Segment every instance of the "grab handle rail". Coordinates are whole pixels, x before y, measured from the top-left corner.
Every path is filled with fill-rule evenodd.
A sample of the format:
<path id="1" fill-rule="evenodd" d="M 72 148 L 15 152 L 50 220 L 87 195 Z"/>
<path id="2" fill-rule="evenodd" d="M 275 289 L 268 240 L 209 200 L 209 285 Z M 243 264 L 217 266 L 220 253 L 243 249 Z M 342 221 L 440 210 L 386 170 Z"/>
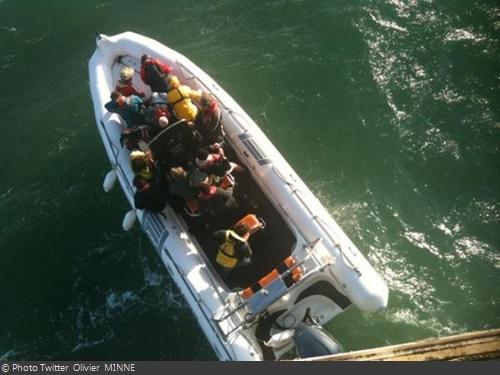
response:
<path id="1" fill-rule="evenodd" d="M 292 182 L 288 181 L 281 171 L 277 167 L 273 165 L 273 170 L 278 177 L 286 184 L 291 188 L 292 193 L 296 196 L 298 200 L 301 204 L 307 211 L 313 220 L 316 221 L 324 233 L 330 240 L 339 250 L 341 260 L 351 269 L 361 276 L 361 272 L 359 269 L 345 253 L 340 240 L 337 235 L 333 236 L 332 233 L 336 233 L 332 229 L 321 216 L 317 215 L 311 210 L 302 197 L 303 192 L 295 186 Z"/>
<path id="2" fill-rule="evenodd" d="M 191 72 L 191 70 L 184 65 L 184 64 L 177 60 L 176 59 L 176 64 L 177 64 L 183 76 L 186 80 L 192 80 L 196 79 L 196 75 L 195 74 Z M 184 73 L 187 72 L 189 76 L 188 76 Z M 202 81 L 198 80 L 199 81 L 201 82 Z"/>
<path id="3" fill-rule="evenodd" d="M 225 334 L 225 337 L 227 337 L 231 334 L 239 329 L 244 325 L 250 323 L 254 321 L 255 316 L 252 311 L 248 311 L 245 315 L 244 320 L 240 324 L 236 324 L 235 327 Z M 236 307 L 228 312 L 226 315 L 218 319 L 212 318 L 215 322 L 219 323 L 227 319 L 246 306 L 250 303 L 250 299 L 247 299 Z M 315 273 L 322 270 L 331 264 L 330 263 L 326 263 L 318 267 L 317 267 L 302 276 L 301 281 L 311 277 Z M 296 268 L 302 265 L 307 259 L 307 256 L 305 259 L 289 269 L 279 277 L 283 278 L 282 279 L 292 272 Z M 298 284 L 294 283 L 284 294 L 276 298 L 271 304 L 283 296 L 288 294 L 296 288 Z M 266 288 L 261 289 L 265 290 Z"/>
<path id="4" fill-rule="evenodd" d="M 312 256 L 318 264 L 318 266 L 310 270 L 310 271 L 303 275 L 301 279 L 303 279 L 307 277 L 314 272 L 329 264 L 327 263 L 323 265 L 315 258 L 313 252 L 308 252 L 304 259 L 286 270 L 283 274 L 280 275 L 280 278 L 283 279 L 287 276 L 292 273 L 292 271 L 301 266 Z M 250 299 L 246 299 L 245 301 L 241 302 L 234 308 L 221 317 L 217 318 L 213 317 L 212 319 L 216 322 L 220 322 L 226 319 L 249 304 Z M 288 287 L 286 294 L 295 287 L 296 284 L 293 284 L 289 289 Z"/>
<path id="5" fill-rule="evenodd" d="M 108 143 L 110 146 L 112 153 L 114 159 L 112 163 L 113 168 L 117 170 L 120 174 L 122 176 L 122 180 L 126 182 L 126 187 L 129 192 L 133 197 L 134 191 L 128 178 L 120 163 L 118 161 L 118 157 L 120 153 L 120 148 L 113 143 L 107 129 L 103 120 L 101 118 L 100 123 L 102 127 Z"/>
<path id="6" fill-rule="evenodd" d="M 278 168 L 274 165 L 273 164 L 272 168 L 275 173 L 283 182 L 289 186 L 294 186 L 293 183 L 293 182 L 288 181 L 286 178 Z"/>
<path id="7" fill-rule="evenodd" d="M 313 218 L 323 229 L 323 230 L 333 243 L 338 247 L 341 258 L 345 265 L 354 271 L 360 276 L 363 275 L 359 269 L 346 254 L 342 246 L 339 241 L 335 241 L 335 238 L 330 234 L 333 232 L 329 225 L 324 221 L 325 220 L 316 214 Z"/>
<path id="8" fill-rule="evenodd" d="M 239 118 L 243 119 L 246 123 L 248 125 L 248 122 L 246 118 L 241 114 L 231 109 L 227 109 L 227 111 L 236 122 L 241 129 L 242 129 L 244 133 L 247 133 L 249 130 L 248 126 L 246 126 L 239 120 Z"/>

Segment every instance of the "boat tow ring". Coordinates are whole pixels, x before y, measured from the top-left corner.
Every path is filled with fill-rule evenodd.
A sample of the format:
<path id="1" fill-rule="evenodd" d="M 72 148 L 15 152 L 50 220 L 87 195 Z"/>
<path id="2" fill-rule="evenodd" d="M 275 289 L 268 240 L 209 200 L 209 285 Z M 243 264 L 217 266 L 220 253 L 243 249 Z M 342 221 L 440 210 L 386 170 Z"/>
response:
<path id="1" fill-rule="evenodd" d="M 254 322 L 256 317 L 254 317 L 256 316 L 252 313 L 249 312 L 245 314 L 244 319 L 246 323 L 250 323 Z"/>

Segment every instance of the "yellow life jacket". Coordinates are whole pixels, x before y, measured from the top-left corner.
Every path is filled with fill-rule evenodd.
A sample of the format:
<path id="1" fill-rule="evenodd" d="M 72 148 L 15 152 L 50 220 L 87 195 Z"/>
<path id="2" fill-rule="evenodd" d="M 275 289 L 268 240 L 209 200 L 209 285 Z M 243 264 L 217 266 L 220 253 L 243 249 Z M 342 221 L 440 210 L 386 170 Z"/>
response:
<path id="1" fill-rule="evenodd" d="M 231 269 L 235 267 L 239 260 L 236 254 L 235 247 L 237 241 L 244 242 L 245 240 L 241 237 L 237 235 L 233 230 L 227 230 L 225 237 L 225 242 L 219 247 L 216 259 L 216 262 L 222 266 Z"/>
<path id="2" fill-rule="evenodd" d="M 188 86 L 180 86 L 170 90 L 167 94 L 168 102 L 172 105 L 175 116 L 179 119 L 183 118 L 188 121 L 192 121 L 196 118 L 198 111 L 197 107 L 192 103 L 190 95 L 191 91 Z"/>
<path id="3" fill-rule="evenodd" d="M 146 180 L 149 181 L 151 181 L 152 180 L 154 176 L 153 175 L 153 171 L 148 167 L 135 174 L 142 177 Z"/>

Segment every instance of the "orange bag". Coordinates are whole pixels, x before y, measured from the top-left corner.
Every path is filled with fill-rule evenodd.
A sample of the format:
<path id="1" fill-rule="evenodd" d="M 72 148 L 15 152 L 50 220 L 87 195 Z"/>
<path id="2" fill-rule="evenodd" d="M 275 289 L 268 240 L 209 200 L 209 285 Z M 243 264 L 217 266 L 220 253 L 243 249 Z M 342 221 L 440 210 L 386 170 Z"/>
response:
<path id="1" fill-rule="evenodd" d="M 250 235 L 265 227 L 265 225 L 262 219 L 257 218 L 254 214 L 249 214 L 244 217 L 238 221 L 237 225 L 241 223 L 245 224 L 249 230 Z"/>

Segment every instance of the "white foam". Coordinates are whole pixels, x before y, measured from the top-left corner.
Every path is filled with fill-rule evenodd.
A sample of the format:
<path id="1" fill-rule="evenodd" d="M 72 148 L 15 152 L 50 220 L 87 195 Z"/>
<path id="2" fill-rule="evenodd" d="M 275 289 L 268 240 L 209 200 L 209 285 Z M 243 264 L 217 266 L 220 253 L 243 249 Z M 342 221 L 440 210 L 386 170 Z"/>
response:
<path id="1" fill-rule="evenodd" d="M 465 236 L 455 241 L 454 245 L 455 251 L 458 257 L 463 260 L 468 259 L 472 257 L 478 257 L 483 259 L 487 259 L 495 263 L 500 261 L 500 255 L 494 253 L 489 250 L 489 245 L 473 237 Z"/>
<path id="2" fill-rule="evenodd" d="M 433 245 L 429 243 L 424 233 L 418 232 L 406 231 L 403 236 L 413 245 L 424 250 L 425 250 L 439 258 L 442 258 L 442 256 L 439 252 L 439 249 Z"/>
<path id="3" fill-rule="evenodd" d="M 441 223 L 433 226 L 437 227 L 436 228 L 440 230 L 445 234 L 449 236 L 453 235 L 452 234 L 452 230 L 447 227 L 445 223 Z"/>
<path id="4" fill-rule="evenodd" d="M 419 318 L 418 314 L 414 310 L 406 309 L 397 309 L 387 314 L 388 320 L 399 324 L 401 323 L 411 325 L 417 327 L 424 327 L 433 331 L 438 335 L 448 335 L 455 334 L 461 331 L 466 331 L 467 329 L 459 326 L 450 320 L 442 321 L 439 320 L 435 317 L 425 319 Z"/>
<path id="5" fill-rule="evenodd" d="M 424 142 L 419 148 L 420 151 L 423 157 L 431 151 L 438 154 L 442 154 L 451 156 L 457 160 L 461 159 L 460 150 L 458 143 L 454 140 L 450 138 L 449 134 L 443 133 L 438 127 L 433 127 L 425 131 L 427 138 Z"/>
<path id="6" fill-rule="evenodd" d="M 0 200 L 8 196 L 14 188 L 15 184 L 14 186 L 10 187 L 6 192 L 0 195 Z"/>
<path id="7" fill-rule="evenodd" d="M 450 42 L 457 41 L 469 40 L 473 41 L 478 42 L 482 41 L 486 39 L 486 37 L 481 35 L 475 35 L 474 33 L 467 30 L 461 29 L 455 29 L 449 32 L 448 32 L 444 38 L 444 41 Z"/>
<path id="8" fill-rule="evenodd" d="M 442 101 L 448 104 L 456 103 L 460 103 L 466 99 L 465 97 L 460 95 L 455 91 L 448 86 L 446 86 L 438 92 L 433 94 L 433 98 L 438 101 Z"/>
<path id="9" fill-rule="evenodd" d="M 149 286 L 160 286 L 163 281 L 163 277 L 158 273 L 152 272 L 148 269 L 145 269 L 144 276 L 144 280 L 146 285 Z"/>
<path id="10" fill-rule="evenodd" d="M 396 11 L 399 17 L 405 18 L 409 17 L 411 9 L 416 7 L 417 3 L 417 0 L 401 1 L 403 0 L 389 0 L 390 4 L 394 5 Z"/>
<path id="11" fill-rule="evenodd" d="M 0 25 L 0 30 L 5 31 L 10 33 L 14 33 L 17 32 L 17 28 L 15 27 L 10 26 Z M 0 0 L 0 2 L 1 4 L 1 0 Z"/>
<path id="12" fill-rule="evenodd" d="M 132 302 L 137 300 L 138 299 L 132 291 L 127 291 L 121 293 L 113 292 L 106 297 L 106 301 L 107 305 L 110 309 L 125 308 Z"/>
<path id="13" fill-rule="evenodd" d="M 4 353 L 5 354 L 0 355 L 0 361 L 2 361 L 7 360 L 13 356 L 19 355 L 22 352 L 20 352 L 15 349 L 11 349 Z"/>
<path id="14" fill-rule="evenodd" d="M 376 17 L 372 14 L 374 13 L 369 13 L 371 18 L 378 24 L 381 26 L 401 32 L 408 32 L 406 28 L 400 26 L 394 22 L 384 20 L 379 16 L 380 17 Z"/>

